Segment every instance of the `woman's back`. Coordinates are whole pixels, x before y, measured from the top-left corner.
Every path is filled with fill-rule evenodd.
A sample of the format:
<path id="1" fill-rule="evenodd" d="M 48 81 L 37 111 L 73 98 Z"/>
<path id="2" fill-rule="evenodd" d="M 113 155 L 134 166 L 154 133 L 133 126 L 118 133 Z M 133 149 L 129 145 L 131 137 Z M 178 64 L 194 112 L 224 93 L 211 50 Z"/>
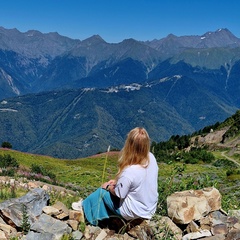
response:
<path id="1" fill-rule="evenodd" d="M 158 198 L 157 184 L 158 174 L 158 167 L 155 158 L 152 153 L 149 153 L 149 163 L 147 167 L 139 165 L 132 165 L 126 168 L 122 173 L 118 180 L 115 190 L 116 195 L 120 198 L 120 211 L 124 218 L 129 219 L 139 217 L 150 219 L 154 213 L 156 209 Z"/>

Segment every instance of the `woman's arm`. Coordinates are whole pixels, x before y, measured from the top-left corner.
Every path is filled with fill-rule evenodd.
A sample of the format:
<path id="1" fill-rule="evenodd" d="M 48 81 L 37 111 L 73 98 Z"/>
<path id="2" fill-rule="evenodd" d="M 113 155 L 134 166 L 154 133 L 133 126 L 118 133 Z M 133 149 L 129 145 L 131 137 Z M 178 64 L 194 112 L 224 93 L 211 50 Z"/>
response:
<path id="1" fill-rule="evenodd" d="M 115 184 L 110 184 L 109 186 L 108 184 L 107 190 L 112 194 L 116 196 L 115 189 Z"/>
<path id="2" fill-rule="evenodd" d="M 115 190 L 116 180 L 112 179 L 107 182 L 103 183 L 101 187 L 109 191 L 110 192 L 114 195 L 116 195 L 115 192 Z"/>

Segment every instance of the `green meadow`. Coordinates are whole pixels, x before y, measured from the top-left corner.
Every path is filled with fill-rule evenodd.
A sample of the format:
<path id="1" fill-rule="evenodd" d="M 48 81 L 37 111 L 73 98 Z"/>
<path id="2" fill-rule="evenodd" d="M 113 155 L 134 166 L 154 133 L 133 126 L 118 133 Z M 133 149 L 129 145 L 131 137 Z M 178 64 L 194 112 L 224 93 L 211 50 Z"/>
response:
<path id="1" fill-rule="evenodd" d="M 34 164 L 42 167 L 48 171 L 55 174 L 56 178 L 55 184 L 66 188 L 75 191 L 78 196 L 85 197 L 104 182 L 115 177 L 117 170 L 118 152 L 112 152 L 100 154 L 91 157 L 71 160 L 65 159 L 59 159 L 47 156 L 20 152 L 14 150 L 0 148 L 0 156 L 9 155 L 15 159 L 16 159 L 19 164 L 19 170 L 29 172 L 31 172 L 31 166 Z M 224 165 L 217 167 L 212 163 L 207 164 L 203 163 L 193 164 L 186 164 L 178 162 L 168 164 L 160 162 L 158 163 L 159 169 L 159 213 L 166 214 L 166 208 L 164 211 L 167 196 L 176 191 L 180 191 L 194 189 L 200 189 L 206 187 L 215 187 L 219 190 L 223 197 L 222 205 L 226 210 L 231 209 L 239 209 L 240 207 L 239 199 L 240 195 L 239 189 L 240 179 L 240 172 L 235 170 L 231 173 L 226 167 L 230 162 L 226 159 L 224 159 Z M 221 152 L 213 152 L 216 159 L 220 158 L 223 159 Z M 21 177 L 15 173 L 14 178 Z"/>

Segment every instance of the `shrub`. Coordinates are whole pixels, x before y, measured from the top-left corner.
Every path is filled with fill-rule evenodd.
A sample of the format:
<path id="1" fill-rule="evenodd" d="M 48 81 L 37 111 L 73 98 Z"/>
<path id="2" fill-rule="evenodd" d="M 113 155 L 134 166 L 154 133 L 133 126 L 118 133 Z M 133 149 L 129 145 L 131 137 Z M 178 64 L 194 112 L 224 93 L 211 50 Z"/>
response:
<path id="1" fill-rule="evenodd" d="M 21 227 L 24 234 L 27 234 L 30 229 L 29 217 L 27 213 L 27 206 L 23 204 L 22 207 L 22 222 Z"/>
<path id="2" fill-rule="evenodd" d="M 12 168 L 8 168 L 6 169 L 2 169 L 1 175 L 3 176 L 7 176 L 12 177 L 15 175 L 15 170 Z"/>
<path id="3" fill-rule="evenodd" d="M 56 175 L 50 171 L 49 171 L 42 166 L 41 165 L 33 164 L 31 166 L 31 170 L 33 173 L 40 174 L 43 176 L 47 176 L 54 181 L 56 180 Z"/>
<path id="4" fill-rule="evenodd" d="M 2 146 L 1 144 L 2 148 L 7 148 L 11 149 L 12 147 L 11 143 L 7 142 L 2 142 Z"/>
<path id="5" fill-rule="evenodd" d="M 0 168 L 14 167 L 18 168 L 16 167 L 19 167 L 19 165 L 16 159 L 11 156 L 11 155 L 8 154 L 3 156 L 1 154 L 0 157 Z"/>
<path id="6" fill-rule="evenodd" d="M 236 164 L 233 162 L 226 159 L 217 159 L 213 164 L 213 166 L 217 167 L 230 168 L 237 168 L 237 164 Z"/>
<path id="7" fill-rule="evenodd" d="M 16 159 L 12 157 L 9 155 L 3 155 L 5 156 L 0 155 L 0 168 L 2 169 L 1 174 L 3 176 L 11 176 L 11 177 L 15 175 L 16 169 L 17 167 L 18 169 L 19 165 Z"/>

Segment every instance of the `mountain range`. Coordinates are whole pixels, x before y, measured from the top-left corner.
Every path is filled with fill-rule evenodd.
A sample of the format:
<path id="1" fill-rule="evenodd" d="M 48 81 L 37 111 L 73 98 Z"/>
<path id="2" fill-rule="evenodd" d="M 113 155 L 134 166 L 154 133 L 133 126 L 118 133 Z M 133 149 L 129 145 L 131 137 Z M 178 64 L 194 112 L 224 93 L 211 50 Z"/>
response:
<path id="1" fill-rule="evenodd" d="M 121 148 L 127 132 L 135 126 L 142 126 L 146 127 L 153 141 L 163 141 L 173 135 L 189 134 L 203 127 L 225 119 L 236 112 L 240 105 L 240 39 L 235 36 L 227 29 L 220 29 L 214 32 L 208 32 L 201 36 L 184 36 L 178 37 L 171 34 L 162 39 L 143 42 L 132 39 L 127 39 L 119 43 L 107 43 L 100 36 L 96 35 L 84 40 L 73 39 L 54 33 L 44 34 L 34 29 L 24 33 L 20 32 L 16 29 L 6 29 L 0 26 L 0 141 L 10 141 L 14 148 L 23 151 L 49 155 L 61 158 L 75 158 L 88 156 L 107 149 L 110 144 L 112 148 Z"/>

